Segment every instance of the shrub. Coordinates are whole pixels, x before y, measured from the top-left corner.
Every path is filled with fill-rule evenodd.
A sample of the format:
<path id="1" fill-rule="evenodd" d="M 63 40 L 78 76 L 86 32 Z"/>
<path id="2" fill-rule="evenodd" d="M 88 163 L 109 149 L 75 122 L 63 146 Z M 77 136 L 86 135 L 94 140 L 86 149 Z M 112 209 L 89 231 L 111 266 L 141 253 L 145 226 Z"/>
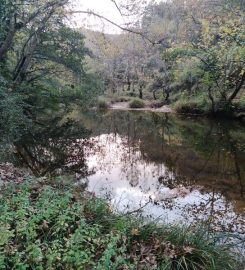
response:
<path id="1" fill-rule="evenodd" d="M 145 105 L 143 101 L 139 99 L 135 99 L 133 100 L 129 103 L 129 107 L 132 108 L 144 108 Z"/>
<path id="2" fill-rule="evenodd" d="M 208 97 L 202 96 L 192 96 L 194 97 L 182 98 L 184 99 L 181 98 L 176 102 L 174 106 L 175 110 L 179 113 L 196 114 L 205 114 L 209 113 L 211 109 L 211 104 L 207 101 Z"/>
<path id="3" fill-rule="evenodd" d="M 109 108 L 109 103 L 108 105 L 107 101 L 101 99 L 100 101 L 99 99 L 97 105 L 98 109 L 103 110 L 105 110 Z"/>

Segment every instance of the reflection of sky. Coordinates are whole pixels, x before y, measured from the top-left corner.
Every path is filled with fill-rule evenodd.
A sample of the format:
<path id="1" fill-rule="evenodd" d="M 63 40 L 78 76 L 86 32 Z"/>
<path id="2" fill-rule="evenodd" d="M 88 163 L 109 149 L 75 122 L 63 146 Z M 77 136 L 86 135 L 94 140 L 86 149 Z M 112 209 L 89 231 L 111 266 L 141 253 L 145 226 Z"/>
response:
<path id="1" fill-rule="evenodd" d="M 127 138 L 112 134 L 106 135 L 105 134 L 94 138 L 98 147 L 98 152 L 88 155 L 88 163 L 89 169 L 94 169 L 95 173 L 89 177 L 88 190 L 94 192 L 98 196 L 109 199 L 116 210 L 123 212 L 130 212 L 138 209 L 142 207 L 142 215 L 152 218 L 172 222 L 191 222 L 201 220 L 207 220 L 212 216 L 213 223 L 217 229 L 224 229 L 238 231 L 245 230 L 245 224 L 242 224 L 242 216 L 236 215 L 233 209 L 232 203 L 226 201 L 224 197 L 219 194 L 203 192 L 199 191 L 195 186 L 191 192 L 175 198 L 171 197 L 171 190 L 167 187 L 159 183 L 158 178 L 161 176 L 167 176 L 173 179 L 173 175 L 164 164 L 156 164 L 153 162 L 146 162 L 143 158 L 139 149 L 140 140 L 133 144 L 128 142 Z"/>

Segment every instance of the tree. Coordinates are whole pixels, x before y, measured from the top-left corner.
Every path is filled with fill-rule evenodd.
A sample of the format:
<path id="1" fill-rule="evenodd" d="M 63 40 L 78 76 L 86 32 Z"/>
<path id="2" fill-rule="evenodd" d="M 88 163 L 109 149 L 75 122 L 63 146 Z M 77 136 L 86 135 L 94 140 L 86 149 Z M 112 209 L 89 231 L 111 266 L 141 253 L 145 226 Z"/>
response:
<path id="1" fill-rule="evenodd" d="M 65 4 L 67 4 L 68 0 L 45 0 L 41 1 L 41 0 L 34 2 L 29 0 L 25 1 L 14 0 L 14 1 L 5 0 L 1 0 L 0 4 L 1 4 L 0 14 L 1 26 L 0 30 L 1 34 L 0 49 L 0 61 L 2 61 L 7 52 L 11 49 L 16 34 L 24 28 L 28 28 L 34 26 L 37 28 L 36 33 L 40 32 L 40 30 L 44 28 L 49 18 L 58 13 L 60 8 L 64 7 Z"/>
<path id="2" fill-rule="evenodd" d="M 230 110 L 232 106 L 233 101 L 243 89 L 245 81 L 245 70 L 244 66 L 245 60 L 245 28 L 243 20 L 244 14 L 240 9 L 236 9 L 221 5 L 217 5 L 215 12 L 209 8 L 196 15 L 191 15 L 191 20 L 187 20 L 186 42 L 177 44 L 164 53 L 164 57 L 171 60 L 180 59 L 186 63 L 191 59 L 195 65 L 195 68 L 199 70 L 199 82 L 202 86 L 202 89 L 206 91 L 212 105 L 212 111 L 217 112 L 220 110 Z M 197 63 L 195 59 L 199 59 Z M 188 12 L 189 16 L 192 13 Z"/>
<path id="3" fill-rule="evenodd" d="M 67 102 L 69 94 L 75 102 L 79 99 L 88 106 L 92 103 L 89 100 L 88 89 L 90 92 L 90 100 L 94 100 L 94 94 L 99 88 L 98 80 L 91 74 L 85 70 L 85 57 L 90 52 L 85 48 L 84 41 L 84 36 L 67 25 L 66 17 L 68 0 L 49 0 L 29 1 L 17 0 L 13 1 L 1 0 L 0 11 L 0 78 L 1 82 L 0 89 L 0 112 L 3 117 L 0 121 L 0 130 L 4 129 L 14 133 L 16 135 L 26 131 L 30 128 L 29 124 L 36 122 L 38 108 L 50 106 L 52 102 Z M 8 108 L 12 107 L 12 113 Z"/>

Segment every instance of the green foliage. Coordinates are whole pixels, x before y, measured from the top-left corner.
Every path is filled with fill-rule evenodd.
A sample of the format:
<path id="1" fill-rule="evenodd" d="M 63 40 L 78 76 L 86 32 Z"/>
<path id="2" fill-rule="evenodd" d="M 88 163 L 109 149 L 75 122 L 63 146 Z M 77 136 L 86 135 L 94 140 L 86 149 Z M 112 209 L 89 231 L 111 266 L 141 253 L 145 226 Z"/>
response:
<path id="1" fill-rule="evenodd" d="M 210 112 L 211 110 L 211 106 L 208 100 L 207 96 L 203 95 L 198 95 L 184 96 L 182 95 L 178 101 L 174 103 L 174 107 L 175 109 L 178 113 L 197 114 L 206 114 Z"/>
<path id="2" fill-rule="evenodd" d="M 199 28 L 196 27 L 192 35 L 188 35 L 186 41 L 181 45 L 168 49 L 164 54 L 164 58 L 176 62 L 175 68 L 177 67 L 175 74 L 179 75 L 179 70 L 182 74 L 181 68 L 185 70 L 191 60 L 199 73 L 194 78 L 193 85 L 207 93 L 207 98 L 212 106 L 212 113 L 219 113 L 224 110 L 224 113 L 232 114 L 233 109 L 232 102 L 243 89 L 245 80 L 244 61 L 245 57 L 244 50 L 244 38 L 245 30 L 243 20 L 244 15 L 242 11 L 233 6 L 237 12 L 235 16 L 231 11 L 231 7 L 221 3 L 221 9 L 217 10 L 216 19 L 214 19 L 207 14 L 199 18 L 197 14 L 193 22 L 187 22 L 187 28 L 194 27 L 194 23 L 198 22 Z M 187 111 L 196 105 L 192 103 L 183 105 L 183 111 Z M 178 84 L 179 88 L 185 88 L 186 84 Z M 193 87 L 189 84 L 189 88 Z"/>
<path id="3" fill-rule="evenodd" d="M 109 105 L 107 101 L 103 99 L 99 99 L 97 102 L 97 105 L 98 109 L 103 110 L 105 110 L 109 108 Z"/>
<path id="4" fill-rule="evenodd" d="M 84 58 L 88 51 L 84 46 L 84 38 L 81 33 L 61 24 L 57 30 L 53 25 L 54 31 L 52 28 L 47 32 L 42 33 L 41 37 L 41 41 L 37 49 L 37 53 L 41 56 L 48 60 L 53 61 L 64 66 L 68 69 L 73 71 L 78 77 L 84 76 Z"/>
<path id="5" fill-rule="evenodd" d="M 53 187 L 40 182 L 31 183 L 27 182 L 17 186 L 8 186 L 0 198 L 0 209 L 1 213 L 0 220 L 0 269 L 92 269 L 132 269 L 144 267 L 144 269 L 215 269 L 219 270 L 237 269 L 237 262 L 230 248 L 218 242 L 224 239 L 208 232 L 206 227 L 202 227 L 193 229 L 189 227 L 158 225 L 150 223 L 146 224 L 128 215 L 121 216 L 112 213 L 108 204 L 100 199 L 92 198 L 75 199 L 71 189 Z"/>
<path id="6" fill-rule="evenodd" d="M 5 135 L 9 141 L 25 134 L 34 122 L 38 122 L 37 118 L 46 111 L 50 109 L 58 110 L 60 103 L 67 108 L 69 103 L 77 103 L 85 109 L 95 104 L 96 98 L 102 89 L 102 85 L 98 77 L 86 70 L 85 65 L 85 56 L 89 55 L 89 51 L 84 44 L 84 36 L 79 32 L 64 24 L 66 4 L 69 2 L 65 0 L 25 1 L 16 1 L 0 0 L 0 99 L 0 114 L 1 112 L 0 127 L 1 135 Z"/>
<path id="7" fill-rule="evenodd" d="M 145 106 L 144 102 L 140 99 L 134 99 L 129 103 L 129 107 L 132 108 L 144 108 Z"/>
<path id="8" fill-rule="evenodd" d="M 187 56 L 191 53 L 187 50 L 183 48 L 171 48 L 167 50 L 163 53 L 163 55 L 162 56 L 164 60 L 169 61 L 173 61 L 177 59 L 178 57 Z"/>
<path id="9" fill-rule="evenodd" d="M 1 116 L 0 121 L 1 141 L 3 139 L 10 141 L 16 140 L 22 135 L 26 133 L 32 122 L 28 113 L 30 106 L 25 103 L 25 96 L 21 93 L 17 93 L 13 92 L 11 88 L 8 88 L 7 82 L 3 82 L 0 86 L 0 112 Z"/>
<path id="10" fill-rule="evenodd" d="M 209 104 L 207 113 L 211 110 L 213 114 L 223 113 L 231 117 L 238 107 L 232 105 L 244 90 L 245 84 L 245 72 L 244 68 L 245 52 L 244 1 L 237 0 L 197 1 L 187 0 L 184 5 L 179 1 L 151 2 L 145 7 L 140 25 L 141 31 L 148 40 L 155 44 L 154 48 L 149 44 L 142 42 L 137 35 L 125 34 L 117 36 L 108 36 L 109 44 L 105 44 L 105 53 L 101 52 L 99 55 L 106 67 L 102 73 L 108 85 L 107 90 L 120 95 L 125 95 L 125 89 L 128 95 L 142 97 L 137 93 L 144 89 L 144 98 L 157 100 L 165 97 L 166 104 L 171 100 L 172 96 L 185 91 L 189 91 L 190 95 L 206 93 L 205 98 Z M 196 106 L 193 104 L 187 105 L 187 111 Z M 195 112 L 199 111 L 194 108 Z"/>

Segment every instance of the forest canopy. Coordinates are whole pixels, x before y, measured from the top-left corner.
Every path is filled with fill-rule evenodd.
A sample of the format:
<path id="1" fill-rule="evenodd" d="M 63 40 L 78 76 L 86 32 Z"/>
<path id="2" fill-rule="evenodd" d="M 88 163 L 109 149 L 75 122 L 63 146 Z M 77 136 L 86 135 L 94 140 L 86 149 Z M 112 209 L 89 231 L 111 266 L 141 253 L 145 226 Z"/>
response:
<path id="1" fill-rule="evenodd" d="M 47 109 L 56 101 L 65 103 L 70 101 L 74 102 L 78 100 L 80 105 L 92 103 L 95 92 L 99 90 L 99 84 L 97 78 L 86 70 L 84 58 L 89 54 L 89 50 L 84 46 L 84 37 L 82 33 L 68 26 L 67 10 L 68 0 L 57 0 L 27 1 L 17 0 L 12 1 L 6 0 L 0 0 L 0 7 L 0 97 L 1 95 L 0 108 L 1 118 L 0 129 L 6 131 L 13 131 L 14 135 L 25 131 L 31 123 L 35 120 L 38 109 Z"/>
<path id="2" fill-rule="evenodd" d="M 88 33 L 89 41 L 88 43 L 97 57 L 92 63 L 96 71 L 101 73 L 106 85 L 106 90 L 109 95 L 130 96 L 137 96 L 144 99 L 159 99 L 167 104 L 174 103 L 176 107 L 186 111 L 218 113 L 226 111 L 229 116 L 235 109 L 240 110 L 244 109 L 244 91 L 245 73 L 244 67 L 245 55 L 245 44 L 244 1 L 228 1 L 224 0 L 212 1 L 200 1 L 196 0 L 180 1 L 174 1 L 152 2 L 146 6 L 138 22 L 127 31 L 119 35 L 105 35 L 97 33 Z"/>
<path id="3" fill-rule="evenodd" d="M 0 0 L 0 269 L 152 269 L 191 270 L 202 269 L 231 270 L 244 268 L 244 221 L 245 129 L 244 122 L 236 120 L 245 120 L 245 0 L 26 0 Z M 100 8 L 105 4 L 114 8 L 120 19 L 113 18 L 108 10 L 104 13 Z M 94 26 L 87 24 L 86 19 L 99 23 Z M 94 10 L 87 8 L 93 2 Z"/>
<path id="4" fill-rule="evenodd" d="M 225 113 L 231 116 L 235 111 L 239 113 L 244 111 L 245 53 L 245 45 L 244 0 L 231 1 L 223 0 L 212 1 L 204 0 L 170 1 L 158 2 L 136 1 L 113 2 L 123 18 L 135 17 L 133 23 L 118 24 L 92 10 L 78 11 L 70 9 L 71 0 L 41 0 L 37 1 L 23 0 L 0 0 L 0 105 L 1 118 L 0 129 L 18 133 L 24 132 L 37 116 L 39 110 L 46 109 L 60 103 L 66 104 L 78 102 L 80 106 L 91 107 L 103 88 L 105 96 L 136 97 L 147 100 L 157 100 L 163 104 L 169 104 L 181 112 L 208 113 Z M 81 13 L 98 18 L 119 28 L 122 33 L 108 34 L 83 27 L 76 27 L 70 23 L 73 13 Z"/>

